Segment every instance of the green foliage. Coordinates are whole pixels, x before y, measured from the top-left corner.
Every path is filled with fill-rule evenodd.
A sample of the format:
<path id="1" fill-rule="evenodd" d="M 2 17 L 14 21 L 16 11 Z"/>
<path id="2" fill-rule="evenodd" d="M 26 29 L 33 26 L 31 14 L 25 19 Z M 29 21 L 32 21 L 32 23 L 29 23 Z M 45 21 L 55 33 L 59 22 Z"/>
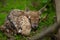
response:
<path id="1" fill-rule="evenodd" d="M 7 40 L 7 39 L 6 35 L 3 35 L 5 34 L 0 31 L 0 40 Z"/>
<path id="2" fill-rule="evenodd" d="M 6 13 L 4 14 L 5 13 L 0 13 L 0 26 L 3 24 L 7 15 Z"/>
<path id="3" fill-rule="evenodd" d="M 13 0 L 6 0 L 6 1 L 5 5 L 2 9 L 7 12 L 11 10 L 12 9 L 17 9 L 15 8 L 20 9 L 22 9 L 20 10 L 25 9 L 25 0 L 15 0 L 17 1 Z"/>

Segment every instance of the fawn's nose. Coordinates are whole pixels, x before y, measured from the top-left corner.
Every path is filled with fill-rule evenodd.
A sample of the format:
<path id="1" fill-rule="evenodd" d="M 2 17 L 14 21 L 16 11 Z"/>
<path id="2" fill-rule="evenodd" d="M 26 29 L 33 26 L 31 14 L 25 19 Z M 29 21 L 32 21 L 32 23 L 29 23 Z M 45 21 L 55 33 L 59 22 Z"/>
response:
<path id="1" fill-rule="evenodd" d="M 33 25 L 32 23 L 32 27 L 33 29 L 37 28 L 38 25 L 34 23 Z"/>

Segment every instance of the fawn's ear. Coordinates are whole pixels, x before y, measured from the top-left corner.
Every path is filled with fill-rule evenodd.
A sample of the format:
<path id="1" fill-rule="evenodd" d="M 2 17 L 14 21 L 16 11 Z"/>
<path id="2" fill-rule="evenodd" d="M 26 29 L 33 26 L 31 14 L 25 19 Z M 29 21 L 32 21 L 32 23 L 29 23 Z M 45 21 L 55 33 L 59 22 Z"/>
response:
<path id="1" fill-rule="evenodd" d="M 26 17 L 29 18 L 30 18 L 30 11 L 26 11 L 24 12 Z"/>
<path id="2" fill-rule="evenodd" d="M 39 10 L 39 14 L 43 14 L 41 13 L 47 10 L 46 5 L 47 7 L 47 4 L 45 5 Z"/>
<path id="3" fill-rule="evenodd" d="M 38 10 L 40 16 L 42 13 L 39 9 L 39 12 Z"/>
<path id="4" fill-rule="evenodd" d="M 30 11 L 30 10 L 27 6 L 25 9 L 26 12 Z"/>

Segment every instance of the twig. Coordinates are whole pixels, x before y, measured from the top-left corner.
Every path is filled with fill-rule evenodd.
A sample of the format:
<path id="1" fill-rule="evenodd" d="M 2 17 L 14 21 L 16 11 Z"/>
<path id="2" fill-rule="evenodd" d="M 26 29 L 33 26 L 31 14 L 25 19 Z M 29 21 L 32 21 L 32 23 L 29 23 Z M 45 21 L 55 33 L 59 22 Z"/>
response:
<path id="1" fill-rule="evenodd" d="M 57 23 L 54 23 L 53 25 L 48 28 L 46 29 L 48 30 L 43 31 L 40 33 L 39 33 L 32 37 L 27 40 L 36 40 L 40 39 L 44 37 L 48 34 L 53 32 L 53 31 L 59 27 Z"/>

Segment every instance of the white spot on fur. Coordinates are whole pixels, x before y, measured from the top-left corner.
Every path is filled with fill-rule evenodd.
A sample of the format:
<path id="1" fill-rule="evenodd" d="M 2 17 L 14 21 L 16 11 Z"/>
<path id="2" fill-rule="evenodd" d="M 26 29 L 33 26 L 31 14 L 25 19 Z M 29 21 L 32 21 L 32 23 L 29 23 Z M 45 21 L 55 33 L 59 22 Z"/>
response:
<path id="1" fill-rule="evenodd" d="M 19 28 L 18 33 L 21 33 L 22 30 L 20 29 Z"/>
<path id="2" fill-rule="evenodd" d="M 31 16 L 28 17 L 31 18 Z"/>
<path id="3" fill-rule="evenodd" d="M 10 32 L 8 31 L 10 30 L 6 29 L 7 32 Z"/>
<path id="4" fill-rule="evenodd" d="M 17 27 L 17 25 L 14 26 Z"/>

